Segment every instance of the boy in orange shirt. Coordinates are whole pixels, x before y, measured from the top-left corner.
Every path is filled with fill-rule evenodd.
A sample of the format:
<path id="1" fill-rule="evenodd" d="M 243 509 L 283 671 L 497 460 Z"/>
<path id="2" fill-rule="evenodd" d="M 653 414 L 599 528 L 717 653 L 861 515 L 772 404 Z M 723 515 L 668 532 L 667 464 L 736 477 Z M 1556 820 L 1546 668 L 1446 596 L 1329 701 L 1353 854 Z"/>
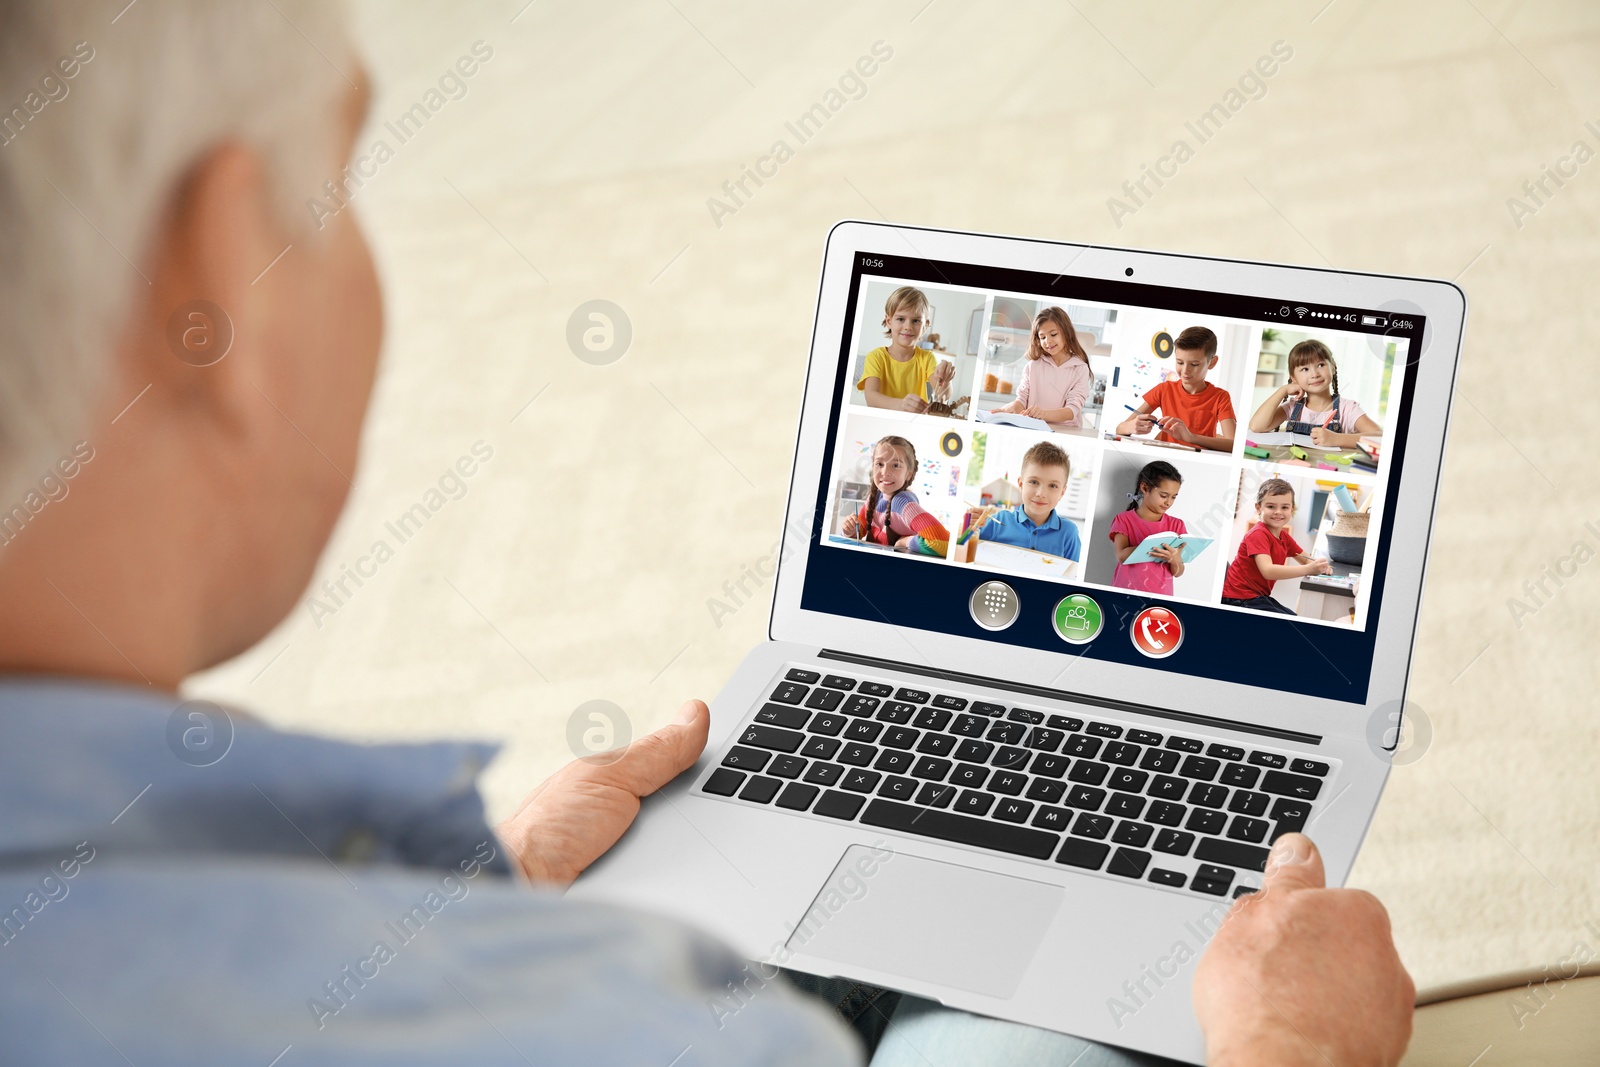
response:
<path id="1" fill-rule="evenodd" d="M 1206 375 L 1217 363 L 1217 337 L 1210 329 L 1196 326 L 1185 329 L 1175 340 L 1174 363 L 1179 375 L 1179 381 L 1162 381 L 1147 392 L 1136 412 L 1117 426 L 1117 434 L 1143 434 L 1158 426 L 1161 431 L 1156 440 L 1187 444 L 1210 450 L 1229 452 L 1233 449 L 1236 419 L 1228 391 L 1206 381 Z"/>

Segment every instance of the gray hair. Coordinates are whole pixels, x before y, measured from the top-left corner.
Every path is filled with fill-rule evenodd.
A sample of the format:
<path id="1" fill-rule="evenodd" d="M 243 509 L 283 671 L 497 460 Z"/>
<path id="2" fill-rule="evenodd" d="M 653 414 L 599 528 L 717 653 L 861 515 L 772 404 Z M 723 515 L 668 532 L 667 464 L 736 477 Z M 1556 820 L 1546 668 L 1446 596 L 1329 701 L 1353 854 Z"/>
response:
<path id="1" fill-rule="evenodd" d="M 322 0 L 137 0 L 125 8 L 82 0 L 0 0 L 0 230 L 6 246 L 0 260 L 0 512 L 81 439 L 105 428 L 87 426 L 92 407 L 103 400 L 112 351 L 144 286 L 155 228 L 187 173 L 214 146 L 233 139 L 260 152 L 279 214 L 287 228 L 311 229 L 305 203 L 333 173 L 340 101 L 355 70 L 343 5 Z"/>

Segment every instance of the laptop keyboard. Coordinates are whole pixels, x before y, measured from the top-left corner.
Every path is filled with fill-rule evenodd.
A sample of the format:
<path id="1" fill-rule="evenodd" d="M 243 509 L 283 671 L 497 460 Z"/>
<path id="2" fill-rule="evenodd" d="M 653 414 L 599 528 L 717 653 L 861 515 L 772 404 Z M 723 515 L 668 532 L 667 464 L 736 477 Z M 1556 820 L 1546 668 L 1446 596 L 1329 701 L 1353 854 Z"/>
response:
<path id="1" fill-rule="evenodd" d="M 1327 763 L 1269 750 L 917 689 L 800 666 L 787 669 L 698 788 L 707 794 L 919 836 L 1215 896 L 1239 896 L 1257 889 L 1272 840 L 1305 827 L 1334 767 Z"/>

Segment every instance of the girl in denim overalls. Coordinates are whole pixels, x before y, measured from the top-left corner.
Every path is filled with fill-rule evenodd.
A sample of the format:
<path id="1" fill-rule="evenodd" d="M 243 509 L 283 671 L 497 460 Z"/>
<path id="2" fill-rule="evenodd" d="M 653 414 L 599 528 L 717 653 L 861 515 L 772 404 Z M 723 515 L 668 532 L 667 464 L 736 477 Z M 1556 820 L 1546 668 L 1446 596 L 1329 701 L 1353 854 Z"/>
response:
<path id="1" fill-rule="evenodd" d="M 1277 431 L 1309 436 L 1314 444 L 1326 447 L 1347 448 L 1356 446 L 1362 436 L 1380 436 L 1383 430 L 1356 402 L 1340 395 L 1337 368 L 1330 348 L 1320 340 L 1308 339 L 1294 346 L 1288 357 L 1289 381 L 1266 398 L 1250 420 L 1250 430 L 1259 433 Z"/>

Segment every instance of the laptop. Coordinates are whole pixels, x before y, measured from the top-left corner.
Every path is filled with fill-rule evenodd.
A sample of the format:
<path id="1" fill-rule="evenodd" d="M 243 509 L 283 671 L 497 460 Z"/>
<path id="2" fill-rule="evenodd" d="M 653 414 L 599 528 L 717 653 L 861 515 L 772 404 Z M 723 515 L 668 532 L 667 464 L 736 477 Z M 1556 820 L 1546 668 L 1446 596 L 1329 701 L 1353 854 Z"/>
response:
<path id="1" fill-rule="evenodd" d="M 1196 963 L 1235 898 L 1258 889 L 1271 841 L 1294 829 L 1317 841 L 1332 886 L 1345 881 L 1377 804 L 1404 726 L 1405 697 L 1466 305 L 1462 290 L 1442 281 L 846 221 L 827 236 L 769 628 L 711 705 L 711 738 L 698 765 L 648 800 L 626 837 L 572 887 L 572 895 L 661 912 L 715 934 L 761 965 L 709 1009 L 729 1024 L 776 966 L 890 987 L 956 1008 L 1191 1062 L 1204 1058 L 1189 989 Z"/>

